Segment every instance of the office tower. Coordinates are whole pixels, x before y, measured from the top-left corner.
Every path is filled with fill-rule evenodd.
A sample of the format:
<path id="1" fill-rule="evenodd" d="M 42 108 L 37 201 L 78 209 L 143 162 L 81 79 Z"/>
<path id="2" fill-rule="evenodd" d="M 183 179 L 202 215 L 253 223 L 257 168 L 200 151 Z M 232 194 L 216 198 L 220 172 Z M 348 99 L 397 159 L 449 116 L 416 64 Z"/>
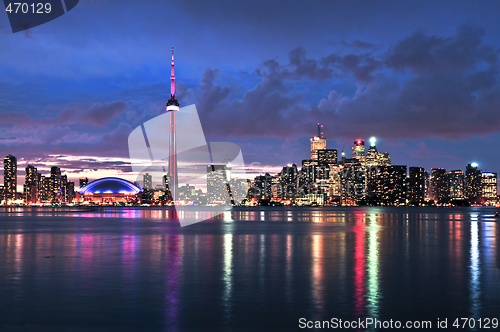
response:
<path id="1" fill-rule="evenodd" d="M 66 203 L 70 204 L 73 203 L 73 202 L 75 198 L 74 182 L 72 181 L 68 181 L 66 185 L 66 192 L 67 194 Z"/>
<path id="2" fill-rule="evenodd" d="M 53 203 L 62 201 L 61 200 L 61 171 L 59 167 L 53 166 L 55 167 L 51 167 L 50 184 L 50 197 L 49 197 L 52 202 Z"/>
<path id="3" fill-rule="evenodd" d="M 50 191 L 50 179 L 39 173 L 37 173 L 38 181 L 38 195 L 37 200 L 40 202 L 45 202 L 49 201 Z"/>
<path id="4" fill-rule="evenodd" d="M 174 50 L 172 46 L 171 69 L 171 95 L 166 105 L 166 111 L 170 113 L 169 152 L 169 162 L 168 167 L 169 187 L 170 191 L 173 200 L 177 200 L 178 182 L 178 177 L 176 147 L 176 112 L 179 111 L 179 104 L 175 97 L 175 86 L 174 63 Z"/>
<path id="5" fill-rule="evenodd" d="M 67 175 L 61 175 L 61 202 L 67 202 L 68 197 L 67 188 L 67 183 L 68 183 L 67 179 Z"/>
<path id="6" fill-rule="evenodd" d="M 209 204 L 222 205 L 226 205 L 230 204 L 231 200 L 229 192 L 230 171 L 230 167 L 224 164 L 213 164 L 207 166 L 207 201 Z"/>
<path id="7" fill-rule="evenodd" d="M 259 200 L 271 200 L 272 176 L 268 173 L 266 173 L 256 176 L 250 189 L 249 194 L 250 198 L 253 198 Z"/>
<path id="8" fill-rule="evenodd" d="M 288 164 L 287 166 L 283 167 L 281 172 L 279 176 L 282 187 L 283 198 L 286 199 L 293 198 L 297 194 L 297 190 L 298 178 L 299 176 L 296 164 Z"/>
<path id="9" fill-rule="evenodd" d="M 11 200 L 15 200 L 17 191 L 17 159 L 13 155 L 9 155 L 4 158 L 4 198 L 6 201 Z"/>
<path id="10" fill-rule="evenodd" d="M 37 168 L 29 164 L 25 169 L 25 177 L 24 194 L 25 204 L 31 204 L 36 203 L 38 199 L 38 177 Z"/>
<path id="11" fill-rule="evenodd" d="M 299 181 L 297 190 L 297 194 L 301 195 L 310 193 L 314 185 L 316 178 L 316 163 L 311 160 L 302 160 L 302 167 L 299 173 Z"/>
<path id="12" fill-rule="evenodd" d="M 374 137 L 370 138 L 370 147 L 367 152 L 366 157 L 366 166 L 367 168 L 371 167 L 380 166 L 391 166 L 391 160 L 388 152 L 379 152 L 375 144 L 376 143 L 376 139 L 377 138 Z"/>
<path id="13" fill-rule="evenodd" d="M 378 161 L 379 157 L 379 153 L 375 145 L 376 141 L 375 137 L 371 137 L 373 138 L 370 138 L 370 147 L 367 152 L 366 155 L 366 166 L 367 168 L 380 165 Z"/>
<path id="14" fill-rule="evenodd" d="M 466 187 L 465 193 L 467 198 L 471 204 L 480 204 L 482 201 L 482 171 L 477 168 L 479 166 L 475 163 L 471 164 L 468 164 L 466 168 L 465 179 L 465 189 Z"/>
<path id="15" fill-rule="evenodd" d="M 4 185 L 0 185 L 0 202 L 1 204 L 4 199 Z"/>
<path id="16" fill-rule="evenodd" d="M 430 176 L 428 171 L 426 171 L 424 172 L 425 184 L 425 199 L 428 200 L 433 199 L 431 198 L 430 181 Z"/>
<path id="17" fill-rule="evenodd" d="M 447 175 L 445 169 L 441 168 L 431 168 L 431 181 L 432 199 L 437 203 L 447 203 L 449 199 L 448 190 L 449 192 L 449 184 Z"/>
<path id="18" fill-rule="evenodd" d="M 487 172 L 483 172 L 482 175 L 482 197 L 483 201 L 496 200 L 498 195 L 497 194 L 497 173 Z"/>
<path id="19" fill-rule="evenodd" d="M 143 189 L 151 189 L 153 188 L 152 183 L 152 175 L 151 175 L 148 173 L 147 173 L 143 175 Z"/>
<path id="20" fill-rule="evenodd" d="M 425 199 L 426 187 L 426 181 L 425 172 L 424 168 L 418 167 L 410 167 L 409 170 L 408 186 L 407 191 L 408 194 L 407 197 L 411 205 L 412 203 L 417 205 L 423 203 Z"/>
<path id="21" fill-rule="evenodd" d="M 323 135 L 323 132 L 321 131 L 322 125 L 321 126 L 318 122 L 318 135 L 313 137 L 310 139 L 311 145 L 311 159 L 314 163 L 318 161 L 318 150 L 324 150 L 327 148 L 327 144 L 326 139 Z"/>
<path id="22" fill-rule="evenodd" d="M 179 199 L 182 200 L 192 201 L 191 200 L 195 193 L 195 187 L 188 184 L 185 185 L 178 188 L 179 195 Z"/>
<path id="23" fill-rule="evenodd" d="M 359 200 L 366 196 L 366 177 L 365 168 L 363 164 L 359 163 L 348 164 L 344 165 L 339 174 L 340 178 L 341 196 L 343 206 L 344 205 L 353 205 Z"/>
<path id="24" fill-rule="evenodd" d="M 465 180 L 463 171 L 459 170 L 455 170 L 447 172 L 449 191 L 449 199 L 461 199 L 465 198 Z"/>
<path id="25" fill-rule="evenodd" d="M 282 179 L 278 176 L 276 176 L 272 178 L 271 183 L 271 199 L 274 201 L 281 201 L 283 198 L 283 186 L 281 180 Z"/>
<path id="26" fill-rule="evenodd" d="M 407 167 L 404 165 L 393 165 L 391 166 L 380 166 L 376 169 L 369 170 L 369 172 L 377 172 L 376 175 L 370 175 L 371 181 L 371 188 L 369 193 L 369 197 L 375 204 L 390 205 L 406 205 L 407 190 L 406 181 Z"/>
<path id="27" fill-rule="evenodd" d="M 80 188 L 88 184 L 89 182 L 88 178 L 86 177 L 80 177 L 79 182 L 79 184 Z"/>
<path id="28" fill-rule="evenodd" d="M 322 149 L 324 150 L 319 150 L 317 151 L 318 155 L 318 165 L 321 166 L 330 167 L 338 164 L 337 158 L 337 150 L 335 149 Z"/>
<path id="29" fill-rule="evenodd" d="M 352 159 L 357 159 L 364 167 L 365 163 L 365 144 L 364 140 L 357 139 L 359 140 L 354 141 L 354 145 L 352 149 Z"/>

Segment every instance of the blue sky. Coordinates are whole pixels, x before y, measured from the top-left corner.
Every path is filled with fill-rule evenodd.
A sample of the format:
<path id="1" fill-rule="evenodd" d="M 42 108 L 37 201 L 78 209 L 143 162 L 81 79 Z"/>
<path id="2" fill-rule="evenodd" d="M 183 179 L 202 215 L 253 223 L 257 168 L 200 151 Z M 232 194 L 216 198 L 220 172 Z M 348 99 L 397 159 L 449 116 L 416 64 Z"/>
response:
<path id="1" fill-rule="evenodd" d="M 178 100 L 185 105 L 196 103 L 208 141 L 229 141 L 241 145 L 247 163 L 257 162 L 271 170 L 291 162 L 299 163 L 309 155 L 309 137 L 316 133 L 316 122 L 323 122 L 329 148 L 341 149 L 345 142 L 348 153 L 354 139 L 377 136 L 379 150 L 388 151 L 394 164 L 463 170 L 469 162 L 477 162 L 483 170 L 500 172 L 500 158 L 497 152 L 500 135 L 500 85 L 498 81 L 498 56 L 500 45 L 499 2 L 491 1 L 312 1 L 115 1 L 81 0 L 79 5 L 62 17 L 24 32 L 11 33 L 6 14 L 0 16 L 0 155 L 15 154 L 20 161 L 20 167 L 32 162 L 46 173 L 51 164 L 59 164 L 73 179 L 81 176 L 122 175 L 129 172 L 127 144 L 128 134 L 141 123 L 162 113 L 169 96 L 169 60 L 171 47 L 175 45 Z"/>

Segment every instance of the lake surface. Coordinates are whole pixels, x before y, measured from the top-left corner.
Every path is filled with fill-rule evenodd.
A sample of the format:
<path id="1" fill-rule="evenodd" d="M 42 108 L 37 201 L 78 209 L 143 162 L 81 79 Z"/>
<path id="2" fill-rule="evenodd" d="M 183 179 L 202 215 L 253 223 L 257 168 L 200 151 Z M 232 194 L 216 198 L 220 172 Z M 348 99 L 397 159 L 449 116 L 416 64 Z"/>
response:
<path id="1" fill-rule="evenodd" d="M 181 228 L 170 210 L 149 208 L 105 208 L 89 211 L 13 208 L 0 209 L 0 330 L 11 331 L 298 331 L 300 317 L 312 321 L 337 319 L 350 320 L 369 318 L 404 322 L 409 320 L 432 321 L 434 331 L 438 320 L 448 319 L 449 330 L 455 318 L 500 318 L 500 225 L 493 216 L 497 208 L 325 208 L 237 208 L 211 220 Z"/>

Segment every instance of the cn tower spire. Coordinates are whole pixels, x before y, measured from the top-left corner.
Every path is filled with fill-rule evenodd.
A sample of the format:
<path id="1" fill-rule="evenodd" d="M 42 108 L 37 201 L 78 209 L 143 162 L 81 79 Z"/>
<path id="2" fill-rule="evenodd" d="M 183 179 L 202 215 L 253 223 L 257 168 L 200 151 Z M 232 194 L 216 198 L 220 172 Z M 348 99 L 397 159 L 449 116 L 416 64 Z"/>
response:
<path id="1" fill-rule="evenodd" d="M 174 66 L 174 47 L 172 47 L 171 67 L 171 99 L 175 99 L 175 83 Z"/>
<path id="2" fill-rule="evenodd" d="M 174 63 L 174 51 L 172 46 L 171 69 L 171 96 L 166 105 L 166 111 L 170 113 L 169 158 L 168 179 L 169 183 L 168 186 L 171 194 L 172 200 L 178 199 L 178 178 L 177 161 L 176 138 L 176 112 L 179 111 L 179 104 L 175 97 L 175 86 Z"/>

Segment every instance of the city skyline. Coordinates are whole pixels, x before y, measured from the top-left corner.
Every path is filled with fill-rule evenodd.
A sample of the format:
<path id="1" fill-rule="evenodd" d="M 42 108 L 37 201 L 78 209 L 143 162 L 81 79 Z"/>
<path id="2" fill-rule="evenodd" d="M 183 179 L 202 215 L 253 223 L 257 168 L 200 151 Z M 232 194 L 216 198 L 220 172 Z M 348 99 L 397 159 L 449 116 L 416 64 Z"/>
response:
<path id="1" fill-rule="evenodd" d="M 7 46 L 0 56 L 2 99 L 0 106 L 0 153 L 18 155 L 20 165 L 54 165 L 67 169 L 70 177 L 76 180 L 82 173 L 91 178 L 118 176 L 133 180 L 125 141 L 132 128 L 162 113 L 168 96 L 168 55 L 173 44 L 183 64 L 177 67 L 177 99 L 184 105 L 195 103 L 208 141 L 230 141 L 239 145 L 248 164 L 259 163 L 273 172 L 290 162 L 300 163 L 318 121 L 325 125 L 324 134 L 339 151 L 356 139 L 378 138 L 378 146 L 401 164 L 452 169 L 476 162 L 483 169 L 498 173 L 500 157 L 494 153 L 500 134 L 497 118 L 500 92 L 497 73 L 500 32 L 494 13 L 499 5 L 492 3 L 472 7 L 434 3 L 432 12 L 424 2 L 414 2 L 411 9 L 400 3 L 363 4 L 364 11 L 357 10 L 359 4 L 341 4 L 340 11 L 323 2 L 329 20 L 313 19 L 306 14 L 300 32 L 290 18 L 280 16 L 274 23 L 264 20 L 280 12 L 279 4 L 266 4 L 260 18 L 231 19 L 232 30 L 219 17 L 237 17 L 240 10 L 250 13 L 258 7 L 241 4 L 214 11 L 195 1 L 173 2 L 169 10 L 176 12 L 179 26 L 190 26 L 186 31 L 173 27 L 165 28 L 162 16 L 126 1 L 118 8 L 109 3 L 82 2 L 70 14 L 24 33 L 8 33 L 6 17 L 0 17 L 0 30 Z M 315 11 L 299 1 L 288 9 L 294 12 L 303 7 Z M 268 32 L 257 36 L 245 33 L 250 28 Z M 352 13 L 348 20 L 338 16 L 342 10 Z M 191 37 L 197 30 L 207 35 L 199 39 Z M 230 41 L 245 35 L 238 47 Z M 133 30 L 122 23 L 127 21 L 136 23 Z M 394 14 L 381 19 L 380 11 Z M 139 15 L 131 14 L 126 7 L 133 7 Z M 98 18 L 94 27 L 84 23 Z M 47 48 L 51 50 L 49 58 L 43 55 Z M 285 29 L 289 32 L 282 37 L 279 29 Z M 213 14 L 205 16 L 200 7 Z"/>
<path id="2" fill-rule="evenodd" d="M 256 164 L 246 165 L 249 178 L 253 180 L 255 176 L 266 173 L 273 174 L 279 173 L 284 166 L 294 164 L 299 165 L 309 157 L 312 159 L 318 158 L 318 153 L 314 156 L 314 149 L 329 151 L 336 151 L 335 156 L 338 163 L 341 163 L 342 151 L 344 148 L 344 154 L 349 157 L 355 158 L 355 148 L 363 145 L 362 159 L 362 163 L 369 167 L 378 163 L 370 164 L 370 151 L 375 147 L 375 151 L 389 160 L 389 166 L 391 163 L 390 153 L 387 151 L 378 151 L 376 144 L 377 138 L 371 137 L 367 140 L 370 145 L 369 149 L 365 149 L 365 140 L 357 138 L 350 147 L 345 145 L 341 148 L 328 146 L 328 140 L 322 131 L 324 127 L 318 123 L 318 134 L 310 138 L 309 155 L 305 154 L 302 159 L 289 162 L 283 165 L 277 165 L 272 167 Z M 76 182 L 83 177 L 90 179 L 90 181 L 105 177 L 120 177 L 132 182 L 142 181 L 142 174 L 133 172 L 129 172 L 121 173 L 110 171 L 104 176 L 90 175 L 79 170 L 73 173 L 71 169 L 64 172 L 68 175 L 68 181 Z M 56 165 L 35 163 L 29 163 L 25 160 L 19 159 L 15 155 L 9 154 L 11 156 L 15 157 L 18 168 L 17 191 L 22 193 L 25 175 L 23 167 L 32 166 L 41 171 L 43 175 L 43 170 L 50 175 L 51 168 L 55 166 L 62 168 L 56 163 Z M 458 165 L 449 169 L 450 171 L 459 170 L 465 171 L 467 166 L 471 164 L 481 169 L 483 173 L 499 173 L 489 169 L 482 169 L 478 163 L 474 162 L 470 162 L 464 166 Z M 412 165 L 401 162 L 391 162 L 395 165 L 404 165 L 408 167 L 415 167 L 422 168 L 430 173 L 434 169 L 444 169 L 444 167 L 432 167 L 428 169 L 418 165 Z M 148 164 L 149 160 L 139 161 L 140 163 Z M 4 167 L 1 167 L 0 174 L 4 175 Z M 202 189 L 206 189 L 206 185 L 202 185 Z M 380 165 L 386 165 L 383 161 Z M 157 178 L 154 182 L 158 182 Z"/>

